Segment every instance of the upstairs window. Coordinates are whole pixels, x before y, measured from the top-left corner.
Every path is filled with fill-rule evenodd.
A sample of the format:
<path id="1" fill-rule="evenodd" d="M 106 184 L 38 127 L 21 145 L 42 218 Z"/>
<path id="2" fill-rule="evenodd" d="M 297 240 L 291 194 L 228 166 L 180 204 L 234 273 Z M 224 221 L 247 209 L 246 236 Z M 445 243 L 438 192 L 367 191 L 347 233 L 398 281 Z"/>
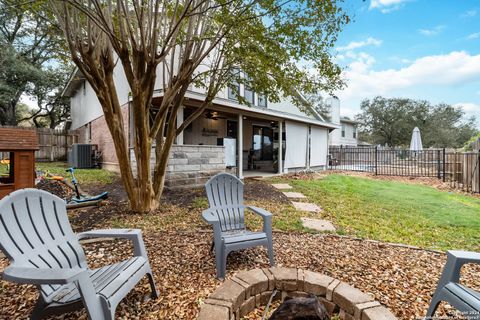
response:
<path id="1" fill-rule="evenodd" d="M 355 125 L 353 128 L 353 138 L 356 139 L 357 137 L 357 129 Z"/>
<path id="2" fill-rule="evenodd" d="M 341 137 L 344 138 L 345 138 L 345 124 L 342 124 L 341 131 L 342 129 L 341 133 Z"/>
<path id="3" fill-rule="evenodd" d="M 263 107 L 266 108 L 267 106 L 267 100 L 265 95 L 259 94 L 258 95 L 258 105 L 259 107 Z"/>
<path id="4" fill-rule="evenodd" d="M 228 87 L 228 99 L 236 101 L 238 101 L 238 97 L 240 94 L 240 83 L 234 79 L 239 76 L 240 71 L 237 69 L 233 71 L 232 70 L 233 74 L 234 80 L 232 80 Z"/>
<path id="5" fill-rule="evenodd" d="M 247 86 L 245 86 L 244 93 L 244 97 L 245 99 L 248 103 L 253 105 L 254 103 L 254 91 L 252 90 Z"/>

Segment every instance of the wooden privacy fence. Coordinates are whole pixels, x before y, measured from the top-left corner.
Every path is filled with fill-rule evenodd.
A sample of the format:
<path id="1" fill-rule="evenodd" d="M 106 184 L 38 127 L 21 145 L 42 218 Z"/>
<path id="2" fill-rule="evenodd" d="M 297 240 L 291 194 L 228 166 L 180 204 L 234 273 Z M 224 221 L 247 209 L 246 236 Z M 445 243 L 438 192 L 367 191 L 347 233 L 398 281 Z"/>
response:
<path id="1" fill-rule="evenodd" d="M 63 161 L 67 159 L 68 152 L 71 147 L 71 145 L 78 142 L 78 132 L 71 130 L 64 131 L 66 130 L 44 128 L 34 128 L 14 127 L 19 129 L 36 131 L 39 141 L 39 150 L 35 152 L 35 161 Z"/>
<path id="2" fill-rule="evenodd" d="M 385 175 L 419 177 L 434 177 L 450 183 L 452 187 L 459 188 L 466 191 L 480 193 L 480 151 L 468 152 L 458 152 L 452 149 L 429 149 L 418 151 L 414 151 L 406 149 L 394 149 L 374 147 L 330 147 L 329 150 L 330 159 L 329 164 L 329 169 L 334 170 L 341 170 L 370 172 L 377 175 Z"/>

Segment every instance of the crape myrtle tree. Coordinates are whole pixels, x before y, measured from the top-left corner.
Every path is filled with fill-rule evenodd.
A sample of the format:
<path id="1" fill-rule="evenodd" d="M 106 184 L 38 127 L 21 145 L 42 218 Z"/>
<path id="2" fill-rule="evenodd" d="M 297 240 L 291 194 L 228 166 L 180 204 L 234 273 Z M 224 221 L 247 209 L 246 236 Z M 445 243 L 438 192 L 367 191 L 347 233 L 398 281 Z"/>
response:
<path id="1" fill-rule="evenodd" d="M 169 153 L 176 136 L 211 105 L 217 93 L 233 81 L 244 83 L 255 91 L 264 93 L 273 101 L 278 101 L 284 94 L 289 95 L 295 90 L 307 93 L 322 91 L 330 92 L 341 87 L 340 69 L 332 60 L 331 49 L 342 26 L 348 22 L 348 17 L 335 0 L 142 0 L 74 0 L 60 1 L 50 0 L 50 5 L 65 36 L 74 62 L 95 91 L 103 110 L 115 147 L 124 186 L 133 210 L 145 212 L 158 207 L 164 186 L 165 175 Z M 124 129 L 121 106 L 118 97 L 114 74 L 116 66 L 123 71 L 130 87 L 133 129 L 133 150 L 136 161 L 134 169 L 130 161 L 127 140 L 128 134 Z M 196 111 L 177 126 L 177 111 L 182 105 L 189 86 L 203 87 L 205 93 L 203 101 Z M 158 106 L 153 107 L 152 98 L 157 77 L 162 85 L 162 99 Z M 156 159 L 153 169 L 149 161 L 153 151 Z"/>

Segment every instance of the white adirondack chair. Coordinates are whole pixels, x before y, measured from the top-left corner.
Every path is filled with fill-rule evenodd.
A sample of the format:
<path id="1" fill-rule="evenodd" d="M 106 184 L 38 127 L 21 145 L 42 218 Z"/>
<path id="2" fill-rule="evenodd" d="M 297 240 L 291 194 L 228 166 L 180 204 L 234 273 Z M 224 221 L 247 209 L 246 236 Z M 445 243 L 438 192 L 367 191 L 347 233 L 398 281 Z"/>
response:
<path id="1" fill-rule="evenodd" d="M 214 242 L 212 248 L 214 247 L 215 251 L 217 278 L 224 279 L 226 271 L 226 263 L 228 254 L 233 251 L 258 246 L 264 246 L 268 250 L 269 261 L 271 266 L 275 266 L 272 238 L 272 214 L 264 209 L 252 206 L 244 206 L 243 201 L 243 182 L 233 175 L 226 173 L 219 173 L 210 179 L 205 186 L 210 207 L 202 213 L 203 219 L 208 223 L 213 226 L 214 236 Z M 263 221 L 263 231 L 259 232 L 248 231 L 245 226 L 245 217 L 244 213 L 246 209 L 262 217 Z"/>
<path id="2" fill-rule="evenodd" d="M 30 319 L 39 319 L 46 315 L 69 312 L 84 306 L 90 319 L 114 319 L 116 306 L 146 274 L 149 279 L 153 298 L 157 298 L 157 292 L 140 230 L 134 229 L 100 230 L 81 233 L 77 235 L 72 231 L 67 214 L 65 201 L 45 191 L 34 189 L 23 189 L 12 193 L 0 201 L 0 248 L 12 263 L 3 271 L 3 279 L 13 282 L 38 285 L 39 297 Z M 134 246 L 134 257 L 115 264 L 92 270 L 88 268 L 84 252 L 79 244 L 79 239 L 97 237 L 125 238 L 131 240 Z"/>

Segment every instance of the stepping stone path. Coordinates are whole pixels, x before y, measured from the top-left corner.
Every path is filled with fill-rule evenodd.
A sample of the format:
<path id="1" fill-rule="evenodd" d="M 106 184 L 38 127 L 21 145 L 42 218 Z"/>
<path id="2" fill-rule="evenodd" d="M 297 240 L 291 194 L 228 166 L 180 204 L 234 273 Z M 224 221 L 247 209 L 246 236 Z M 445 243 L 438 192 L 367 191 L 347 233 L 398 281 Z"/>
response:
<path id="1" fill-rule="evenodd" d="M 336 230 L 332 223 L 326 220 L 316 219 L 302 217 L 301 219 L 303 227 L 319 231 L 335 232 Z M 293 206 L 299 211 L 319 213 L 323 210 L 317 205 L 313 203 L 291 201 Z M 283 194 L 287 197 L 291 199 L 306 199 L 307 197 L 301 193 L 297 192 L 290 192 L 284 191 Z M 287 190 L 293 188 L 288 184 L 272 184 L 272 186 L 279 190 Z"/>
<path id="2" fill-rule="evenodd" d="M 307 197 L 301 193 L 295 192 L 283 192 L 284 195 L 289 198 L 301 199 L 305 199 Z"/>
<path id="3" fill-rule="evenodd" d="M 312 212 L 316 212 L 317 213 L 322 211 L 322 209 L 317 205 L 313 203 L 300 202 L 296 202 L 292 201 L 292 204 L 295 208 L 296 209 L 300 211 Z"/>
<path id="4" fill-rule="evenodd" d="M 307 218 L 301 218 L 302 224 L 305 228 L 307 228 L 319 231 L 324 231 L 335 232 L 336 230 L 332 223 L 326 220 L 315 219 Z"/>
<path id="5" fill-rule="evenodd" d="M 288 184 L 284 184 L 280 183 L 281 184 L 272 184 L 273 187 L 280 190 L 290 189 L 294 188 Z"/>

